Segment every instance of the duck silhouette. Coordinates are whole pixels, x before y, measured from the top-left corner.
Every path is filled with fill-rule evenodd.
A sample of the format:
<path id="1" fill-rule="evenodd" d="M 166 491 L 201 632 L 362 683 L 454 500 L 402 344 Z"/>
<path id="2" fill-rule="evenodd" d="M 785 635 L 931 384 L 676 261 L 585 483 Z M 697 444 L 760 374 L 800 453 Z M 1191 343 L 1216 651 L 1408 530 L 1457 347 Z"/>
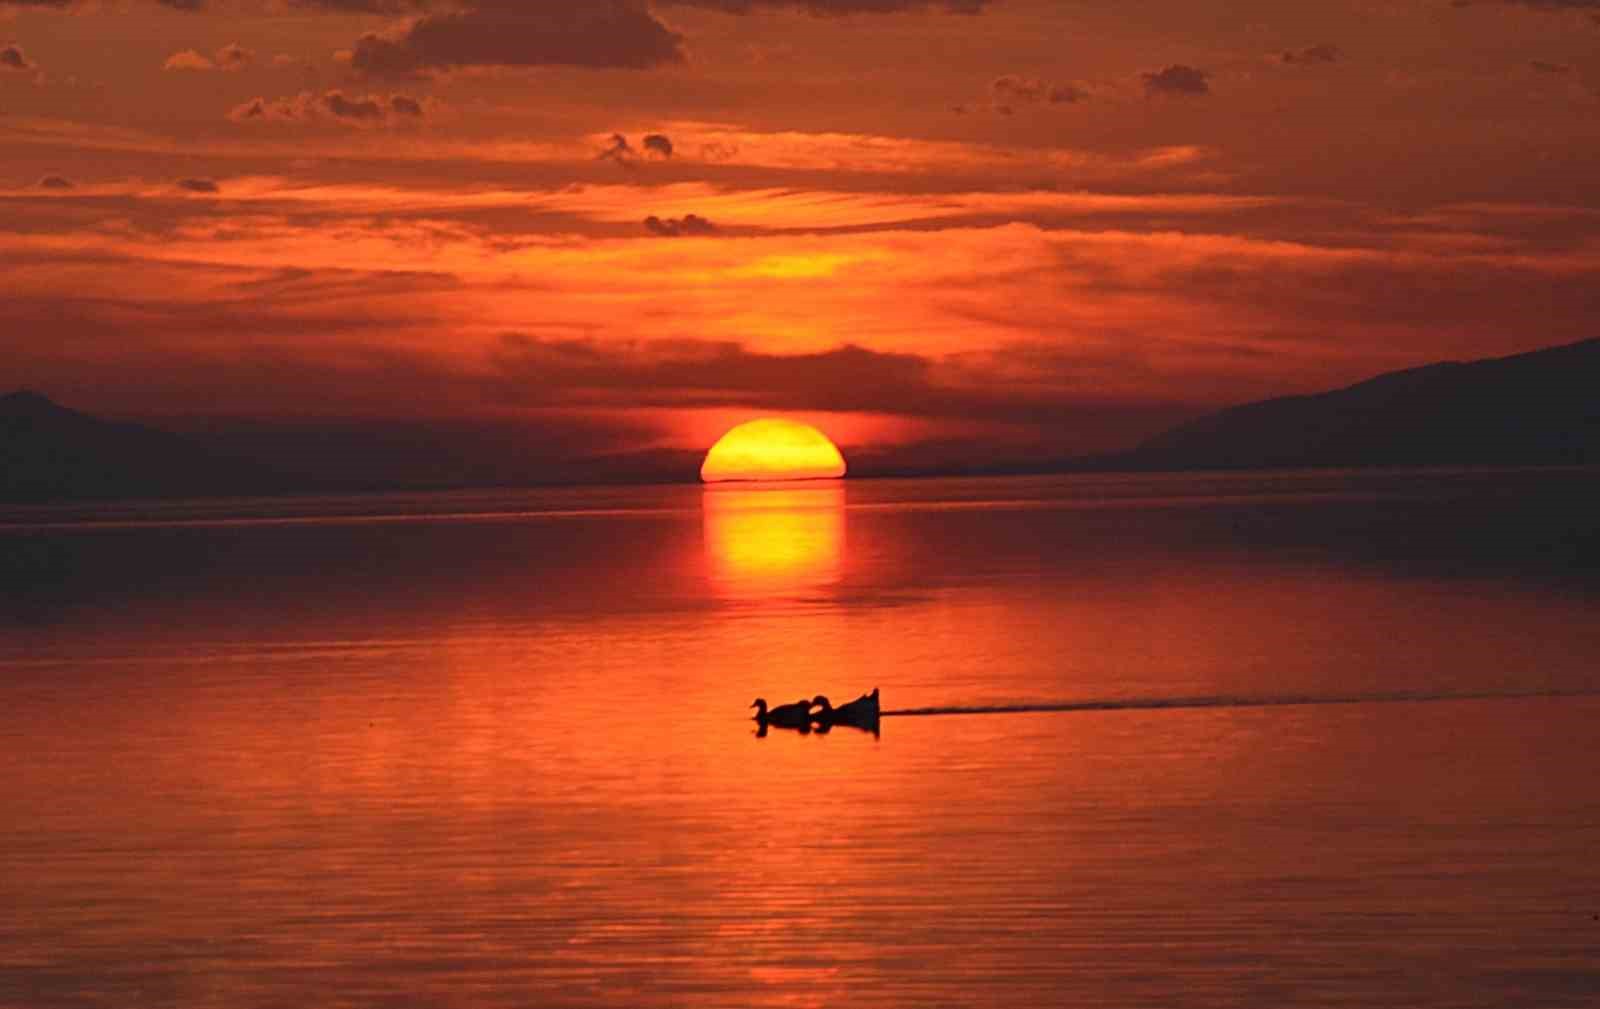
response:
<path id="1" fill-rule="evenodd" d="M 754 720 L 764 727 L 768 725 L 809 731 L 811 723 L 810 707 L 812 702 L 802 699 L 791 704 L 780 705 L 769 710 L 765 699 L 757 698 L 751 706 L 757 709 Z"/>
<path id="2" fill-rule="evenodd" d="M 864 695 L 837 708 L 832 707 L 826 695 L 817 695 L 810 703 L 819 709 L 813 716 L 819 724 L 828 725 L 841 724 L 876 731 L 879 718 L 879 691 L 876 687 L 870 694 Z"/>

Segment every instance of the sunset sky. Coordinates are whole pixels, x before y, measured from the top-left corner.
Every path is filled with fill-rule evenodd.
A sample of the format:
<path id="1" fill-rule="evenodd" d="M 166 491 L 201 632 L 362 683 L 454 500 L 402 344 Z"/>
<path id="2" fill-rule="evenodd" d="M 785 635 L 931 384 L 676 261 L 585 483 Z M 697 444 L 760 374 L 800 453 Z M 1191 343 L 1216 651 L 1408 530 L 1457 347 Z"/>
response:
<path id="1" fill-rule="evenodd" d="M 1316 391 L 1429 360 L 1500 355 L 1600 335 L 1600 0 L 1368 0 L 1110 3 L 1062 0 L 458 0 L 0 0 L 0 390 L 26 385 L 85 412 L 166 422 L 516 424 L 559 455 L 705 448 L 731 425 L 770 412 L 814 422 L 847 449 L 956 459 L 974 453 L 1073 453 L 1119 447 L 1208 409 L 1272 395 Z"/>

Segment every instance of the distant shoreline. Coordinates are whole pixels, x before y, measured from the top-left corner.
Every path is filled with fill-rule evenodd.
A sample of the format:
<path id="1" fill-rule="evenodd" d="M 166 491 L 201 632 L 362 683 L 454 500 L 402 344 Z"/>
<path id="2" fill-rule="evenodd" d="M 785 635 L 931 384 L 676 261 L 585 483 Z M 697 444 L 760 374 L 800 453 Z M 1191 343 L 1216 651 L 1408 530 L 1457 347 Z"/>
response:
<path id="1" fill-rule="evenodd" d="M 696 488 L 712 494 L 744 494 L 786 489 L 796 491 L 843 485 L 870 487 L 904 481 L 1002 481 L 1047 478 L 1144 477 L 1159 481 L 1246 480 L 1251 477 L 1275 478 L 1276 494 L 1254 487 L 1252 493 L 1265 499 L 1326 493 L 1294 484 L 1346 477 L 1357 485 L 1347 491 L 1359 495 L 1361 479 L 1406 478 L 1429 479 L 1593 474 L 1595 488 L 1600 491 L 1600 463 L 1577 466 L 1514 466 L 1318 467 L 1237 469 L 1044 471 L 1020 473 L 874 474 L 827 480 L 704 483 L 684 481 L 322 491 L 174 497 L 110 498 L 45 501 L 0 501 L 0 533 L 34 530 L 388 523 L 613 517 L 651 517 L 700 512 Z M 654 490 L 678 492 L 689 502 L 679 507 L 597 500 L 600 495 L 645 493 Z M 1141 502 L 1147 496 L 1095 497 L 1049 499 L 1064 507 Z M 535 505 L 523 499 L 541 495 L 557 496 Z M 388 499 L 397 507 L 376 508 Z M 982 501 L 961 502 L 981 507 Z"/>

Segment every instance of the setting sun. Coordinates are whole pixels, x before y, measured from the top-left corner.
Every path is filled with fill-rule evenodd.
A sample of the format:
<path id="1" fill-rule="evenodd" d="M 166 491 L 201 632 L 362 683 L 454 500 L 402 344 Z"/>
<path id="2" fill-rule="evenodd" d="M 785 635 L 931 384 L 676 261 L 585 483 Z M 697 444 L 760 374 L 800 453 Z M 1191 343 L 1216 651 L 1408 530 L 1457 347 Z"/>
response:
<path id="1" fill-rule="evenodd" d="M 742 424 L 725 433 L 709 450 L 701 467 L 701 479 L 706 482 L 742 480 L 787 480 L 843 477 L 846 471 L 846 464 L 838 449 L 828 437 L 812 426 L 779 418 L 764 418 Z"/>

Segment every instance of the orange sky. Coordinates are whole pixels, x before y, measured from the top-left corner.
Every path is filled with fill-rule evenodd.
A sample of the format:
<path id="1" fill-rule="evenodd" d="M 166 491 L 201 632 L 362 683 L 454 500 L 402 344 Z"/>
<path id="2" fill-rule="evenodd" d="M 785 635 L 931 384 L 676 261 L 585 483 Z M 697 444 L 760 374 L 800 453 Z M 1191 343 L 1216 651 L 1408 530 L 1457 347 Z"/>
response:
<path id="1" fill-rule="evenodd" d="M 1449 0 L 1106 4 L 1037 0 L 598 0 L 584 4 L 467 0 L 0 0 L 0 387 L 30 386 L 88 412 L 157 418 L 521 423 L 578 453 L 705 448 L 719 430 L 760 413 L 789 412 L 864 450 L 926 443 L 921 458 L 1116 448 L 1201 410 L 1271 395 L 1318 390 L 1430 360 L 1511 353 L 1600 334 L 1600 0 Z"/>

